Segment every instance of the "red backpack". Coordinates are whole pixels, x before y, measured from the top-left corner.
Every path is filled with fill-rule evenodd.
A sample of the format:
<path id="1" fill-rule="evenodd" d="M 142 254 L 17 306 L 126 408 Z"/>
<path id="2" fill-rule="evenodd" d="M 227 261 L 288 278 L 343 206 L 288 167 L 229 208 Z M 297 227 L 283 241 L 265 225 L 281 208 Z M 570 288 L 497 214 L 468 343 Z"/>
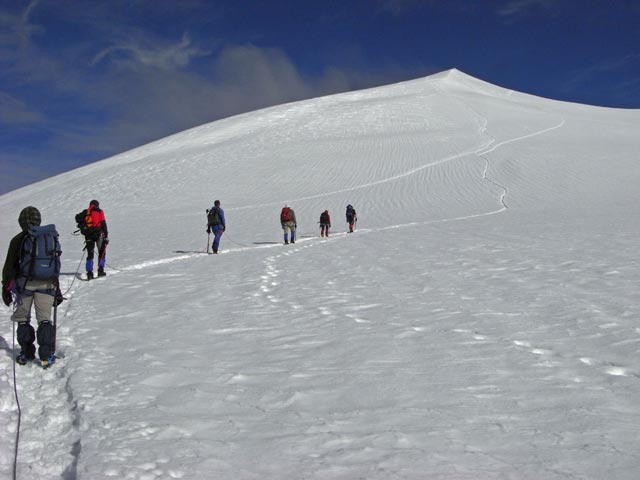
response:
<path id="1" fill-rule="evenodd" d="M 281 223 L 282 223 L 290 221 L 290 208 L 288 207 L 284 207 L 281 212 Z"/>

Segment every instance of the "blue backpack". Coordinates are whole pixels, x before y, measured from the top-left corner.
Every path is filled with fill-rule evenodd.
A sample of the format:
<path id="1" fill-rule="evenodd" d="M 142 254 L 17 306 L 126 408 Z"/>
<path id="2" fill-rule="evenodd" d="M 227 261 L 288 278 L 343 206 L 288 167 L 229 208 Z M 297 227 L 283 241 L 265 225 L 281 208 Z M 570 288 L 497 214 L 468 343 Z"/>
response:
<path id="1" fill-rule="evenodd" d="M 57 230 L 54 224 L 42 226 L 33 226 L 27 231 L 22 243 L 20 251 L 20 275 L 28 280 L 43 280 L 54 281 L 58 279 L 60 273 L 61 265 L 60 257 L 62 253 Z"/>
<path id="2" fill-rule="evenodd" d="M 349 217 L 353 217 L 355 213 L 355 210 L 353 206 L 349 204 L 346 208 L 346 215 Z"/>

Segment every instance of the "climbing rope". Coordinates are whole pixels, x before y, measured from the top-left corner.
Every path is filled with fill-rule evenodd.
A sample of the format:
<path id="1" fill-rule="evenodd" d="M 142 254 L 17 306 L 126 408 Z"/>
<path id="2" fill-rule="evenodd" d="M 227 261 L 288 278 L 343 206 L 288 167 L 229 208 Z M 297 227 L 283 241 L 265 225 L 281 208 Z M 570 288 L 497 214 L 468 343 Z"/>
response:
<path id="1" fill-rule="evenodd" d="M 13 365 L 13 376 L 14 392 L 18 413 L 18 419 L 16 433 L 13 467 L 13 480 L 16 480 L 17 476 L 17 464 L 19 444 L 21 421 L 21 408 L 17 389 L 16 370 L 16 362 L 14 358 Z M 11 317 L 12 325 L 12 336 L 13 352 L 15 352 L 16 342 L 16 326 L 14 321 L 15 313 L 17 307 L 15 303 L 18 298 L 14 296 L 14 301 L 13 312 Z"/>

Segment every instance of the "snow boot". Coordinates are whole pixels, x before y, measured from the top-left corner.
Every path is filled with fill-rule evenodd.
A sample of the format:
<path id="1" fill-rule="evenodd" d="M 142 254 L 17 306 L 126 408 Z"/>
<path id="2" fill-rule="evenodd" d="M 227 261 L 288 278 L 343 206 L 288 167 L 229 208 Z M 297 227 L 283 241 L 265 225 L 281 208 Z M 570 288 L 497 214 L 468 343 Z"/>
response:
<path id="1" fill-rule="evenodd" d="M 51 353 L 45 360 L 41 360 L 42 367 L 45 369 L 49 368 L 54 362 L 55 364 L 55 358 L 56 360 L 55 354 Z"/>
<path id="2" fill-rule="evenodd" d="M 21 353 L 16 357 L 15 361 L 20 365 L 25 365 L 30 361 L 34 359 L 35 358 L 28 358 L 25 354 Z"/>
<path id="3" fill-rule="evenodd" d="M 92 271 L 88 272 L 87 271 L 86 277 L 87 275 L 87 280 L 91 280 L 94 279 L 94 275 Z"/>
<path id="4" fill-rule="evenodd" d="M 103 268 L 99 268 L 98 271 L 98 277 L 102 277 L 106 276 L 106 273 Z"/>

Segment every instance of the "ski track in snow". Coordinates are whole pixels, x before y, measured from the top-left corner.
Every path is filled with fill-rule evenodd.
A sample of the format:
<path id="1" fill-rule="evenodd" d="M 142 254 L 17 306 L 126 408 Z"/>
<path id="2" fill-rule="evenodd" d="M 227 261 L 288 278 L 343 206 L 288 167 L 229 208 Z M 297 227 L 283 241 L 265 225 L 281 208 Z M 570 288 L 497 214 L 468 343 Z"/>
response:
<path id="1" fill-rule="evenodd" d="M 496 139 L 487 134 L 487 119 L 483 117 L 484 123 L 481 132 L 490 138 L 486 143 L 479 147 L 429 163 L 400 174 L 394 175 L 384 179 L 340 190 L 333 191 L 318 195 L 296 198 L 290 202 L 295 202 L 328 196 L 363 189 L 390 182 L 413 175 L 428 168 L 468 156 L 473 156 L 481 158 L 485 161 L 485 167 L 482 175 L 482 179 L 503 190 L 498 199 L 501 208 L 487 212 L 428 221 L 392 225 L 373 230 L 369 229 L 359 229 L 360 232 L 371 232 L 402 228 L 406 228 L 417 225 L 424 225 L 465 220 L 498 214 L 504 211 L 508 208 L 505 201 L 508 191 L 507 187 L 494 180 L 488 175 L 489 167 L 489 161 L 485 156 L 503 146 L 534 137 L 556 130 L 564 126 L 566 120 L 562 119 L 558 124 L 532 133 L 516 137 L 496 143 Z M 147 261 L 117 269 L 117 271 L 123 271 L 138 270 L 163 264 L 167 264 L 191 258 L 206 252 L 192 252 L 186 254 Z M 281 243 L 263 245 L 234 247 L 222 249 L 221 253 L 241 252 L 249 250 L 266 249 L 280 247 Z M 237 210 L 256 208 L 256 205 L 247 205 L 234 208 Z M 299 238 L 298 243 L 306 239 Z M 281 202 L 274 202 L 271 204 L 276 205 Z M 479 115 L 474 110 L 474 114 Z"/>

